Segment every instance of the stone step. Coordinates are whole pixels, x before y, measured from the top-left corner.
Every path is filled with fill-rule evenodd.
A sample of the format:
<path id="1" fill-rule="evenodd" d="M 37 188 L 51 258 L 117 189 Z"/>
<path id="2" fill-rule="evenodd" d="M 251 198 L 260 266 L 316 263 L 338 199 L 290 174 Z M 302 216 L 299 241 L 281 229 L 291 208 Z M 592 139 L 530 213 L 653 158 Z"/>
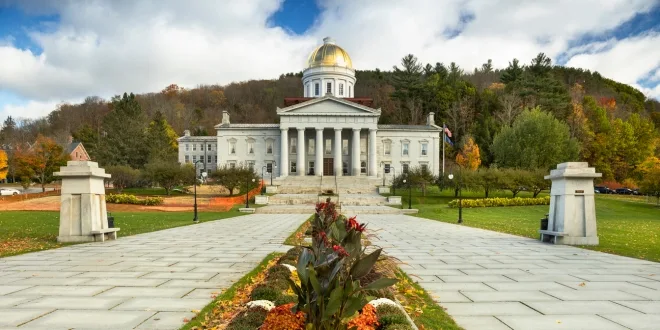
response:
<path id="1" fill-rule="evenodd" d="M 340 208 L 341 213 L 347 216 L 351 216 L 365 214 L 412 214 L 417 213 L 418 210 L 414 209 L 403 209 L 386 206 L 354 206 L 342 205 Z M 313 214 L 315 211 L 315 204 L 298 204 L 296 205 L 270 205 L 256 209 L 254 213 L 267 214 Z"/>

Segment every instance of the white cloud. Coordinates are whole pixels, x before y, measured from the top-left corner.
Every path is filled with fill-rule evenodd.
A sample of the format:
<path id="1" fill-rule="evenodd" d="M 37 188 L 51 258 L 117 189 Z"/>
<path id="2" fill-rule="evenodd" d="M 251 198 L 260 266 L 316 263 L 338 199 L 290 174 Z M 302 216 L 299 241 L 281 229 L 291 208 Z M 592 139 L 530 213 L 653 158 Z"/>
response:
<path id="1" fill-rule="evenodd" d="M 44 102 L 38 101 L 30 101 L 26 103 L 18 105 L 11 104 L 7 104 L 1 107 L 0 108 L 0 118 L 4 118 L 8 116 L 12 116 L 15 118 L 38 118 L 47 115 L 52 111 L 56 109 L 58 104 L 62 102 L 56 102 L 48 101 Z"/>
<path id="2" fill-rule="evenodd" d="M 269 17 L 280 8 L 282 0 L 224 1 L 221 5 L 212 1 L 131 1 L 49 2 L 61 16 L 60 25 L 50 32 L 31 32 L 32 39 L 45 51 L 39 55 L 15 48 L 9 43 L 0 44 L 0 90 L 6 90 L 31 100 L 33 110 L 37 104 L 56 104 L 53 100 L 80 99 L 90 95 L 110 96 L 127 91 L 140 93 L 158 91 L 173 82 L 185 87 L 250 79 L 275 78 L 281 73 L 301 70 L 308 53 L 325 36 L 332 36 L 351 54 L 355 67 L 362 69 L 389 69 L 408 53 L 416 54 L 423 62 L 455 62 L 468 71 L 491 58 L 496 67 L 505 67 L 514 56 L 526 63 L 541 50 L 554 58 L 560 54 L 568 54 L 570 65 L 594 69 L 611 78 L 633 84 L 649 72 L 648 65 L 640 63 L 642 59 L 658 62 L 657 35 L 591 44 L 573 50 L 569 49 L 569 41 L 586 33 L 599 34 L 614 28 L 640 12 L 649 10 L 654 2 L 642 0 L 523 1 L 503 0 L 444 1 L 426 0 L 412 1 L 378 0 L 351 1 L 327 0 L 322 3 L 322 12 L 314 27 L 303 36 L 293 35 L 281 28 L 269 26 Z M 474 20 L 468 23 L 458 37 L 448 39 L 444 32 L 461 26 L 459 19 L 462 13 L 474 13 Z M 21 110 L 6 105 L 4 112 Z M 644 91 L 658 96 L 657 89 Z"/>

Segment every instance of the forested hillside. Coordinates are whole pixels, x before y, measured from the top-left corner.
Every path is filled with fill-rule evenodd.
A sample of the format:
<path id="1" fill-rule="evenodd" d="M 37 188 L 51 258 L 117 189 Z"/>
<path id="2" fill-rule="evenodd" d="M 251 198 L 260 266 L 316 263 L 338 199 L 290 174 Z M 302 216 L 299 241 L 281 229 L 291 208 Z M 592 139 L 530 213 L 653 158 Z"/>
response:
<path id="1" fill-rule="evenodd" d="M 635 174 L 640 164 L 660 155 L 660 102 L 646 98 L 640 91 L 587 70 L 556 66 L 542 53 L 535 58 L 525 62 L 513 59 L 505 70 L 494 70 L 490 60 L 472 71 L 466 71 L 453 63 L 423 64 L 410 54 L 390 71 L 357 71 L 356 96 L 373 98 L 375 107 L 382 109 L 381 124 L 422 124 L 428 112 L 435 112 L 438 125 L 444 121 L 453 133 L 454 148 L 449 148 L 449 159 L 453 159 L 461 146 L 471 137 L 478 147 L 482 166 L 550 168 L 556 164 L 540 164 L 535 160 L 514 159 L 523 150 L 535 157 L 530 148 L 536 148 L 536 153 L 563 152 L 544 148 L 542 144 L 527 143 L 542 139 L 561 138 L 565 128 L 571 143 L 576 143 L 575 157 L 588 162 L 602 172 L 607 180 L 621 181 L 640 176 Z M 173 84 L 159 92 L 136 95 L 133 103 L 125 96 L 106 100 L 92 96 L 80 104 L 63 104 L 42 119 L 6 118 L 0 133 L 0 144 L 13 145 L 32 142 L 41 134 L 64 144 L 70 135 L 83 143 L 92 157 L 104 165 L 129 164 L 134 167 L 142 167 L 147 161 L 147 140 L 155 122 L 161 129 L 160 136 L 172 136 L 169 125 L 178 136 L 187 128 L 195 135 L 212 135 L 214 125 L 220 122 L 223 110 L 228 110 L 234 123 L 252 123 L 277 122 L 276 107 L 283 106 L 283 97 L 302 97 L 301 73 L 287 73 L 274 80 L 255 80 L 185 89 Z M 536 108 L 542 112 L 550 114 L 551 119 L 532 113 L 525 117 L 527 121 L 557 120 L 556 135 L 543 134 L 538 127 L 526 132 L 524 124 L 515 122 L 523 110 Z M 505 143 L 493 143 L 500 131 L 507 131 L 507 146 L 520 144 L 522 149 L 494 150 Z M 123 108 L 121 118 L 107 115 L 119 107 L 130 107 L 130 112 Z M 522 137 L 514 132 L 525 132 Z"/>

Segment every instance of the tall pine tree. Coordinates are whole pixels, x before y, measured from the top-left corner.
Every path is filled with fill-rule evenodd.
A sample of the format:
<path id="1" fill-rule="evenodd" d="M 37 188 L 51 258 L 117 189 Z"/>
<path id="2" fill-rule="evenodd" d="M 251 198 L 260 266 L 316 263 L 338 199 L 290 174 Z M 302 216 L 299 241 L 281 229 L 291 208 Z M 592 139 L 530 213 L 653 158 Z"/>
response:
<path id="1" fill-rule="evenodd" d="M 169 125 L 167 121 L 161 112 L 157 111 L 154 115 L 152 120 L 147 130 L 147 141 L 149 145 L 149 162 L 170 161 L 176 161 L 177 157 L 178 149 L 177 135 L 173 128 Z"/>
<path id="2" fill-rule="evenodd" d="M 145 128 L 146 118 L 144 113 L 134 94 L 127 95 L 125 92 L 121 98 L 117 96 L 112 99 L 111 110 L 103 121 L 102 145 L 99 149 L 100 162 L 104 165 L 127 165 L 137 169 L 143 168 L 148 159 L 149 153 L 149 146 L 146 140 Z"/>

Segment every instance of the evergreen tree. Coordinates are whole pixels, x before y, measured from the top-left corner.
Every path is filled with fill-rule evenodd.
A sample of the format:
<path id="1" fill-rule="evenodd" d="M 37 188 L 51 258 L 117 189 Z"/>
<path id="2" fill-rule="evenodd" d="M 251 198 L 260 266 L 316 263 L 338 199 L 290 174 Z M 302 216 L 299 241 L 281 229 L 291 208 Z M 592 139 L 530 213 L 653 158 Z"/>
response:
<path id="1" fill-rule="evenodd" d="M 106 116 L 103 121 L 102 147 L 99 151 L 100 160 L 103 165 L 126 165 L 138 169 L 143 168 L 147 161 L 149 154 L 149 145 L 146 141 L 145 134 L 145 115 L 140 105 L 132 93 L 129 95 L 124 93 L 122 97 L 114 97 L 111 104 L 111 110 Z"/>
<path id="2" fill-rule="evenodd" d="M 147 141 L 149 145 L 149 162 L 160 161 L 176 161 L 178 152 L 177 134 L 169 124 L 160 111 L 157 111 L 154 115 L 152 120 L 147 130 Z"/>
<path id="3" fill-rule="evenodd" d="M 392 78 L 392 84 L 395 89 L 392 98 L 399 100 L 402 106 L 402 111 L 405 110 L 406 114 L 401 116 L 401 119 L 408 121 L 405 123 L 414 124 L 420 122 L 423 116 L 422 115 L 423 73 L 422 65 L 414 55 L 410 54 L 402 59 L 401 64 L 402 68 L 395 66 L 393 67 L 394 71 Z"/>
<path id="4" fill-rule="evenodd" d="M 519 60 L 514 58 L 512 62 L 510 62 L 507 68 L 503 70 L 500 80 L 502 83 L 509 84 L 518 80 L 522 75 L 525 69 L 519 65 Z"/>
<path id="5" fill-rule="evenodd" d="M 73 140 L 83 143 L 85 149 L 89 155 L 92 160 L 97 160 L 99 156 L 98 152 L 99 150 L 100 141 L 98 131 L 94 130 L 90 125 L 85 124 L 76 131 L 72 133 Z"/>

